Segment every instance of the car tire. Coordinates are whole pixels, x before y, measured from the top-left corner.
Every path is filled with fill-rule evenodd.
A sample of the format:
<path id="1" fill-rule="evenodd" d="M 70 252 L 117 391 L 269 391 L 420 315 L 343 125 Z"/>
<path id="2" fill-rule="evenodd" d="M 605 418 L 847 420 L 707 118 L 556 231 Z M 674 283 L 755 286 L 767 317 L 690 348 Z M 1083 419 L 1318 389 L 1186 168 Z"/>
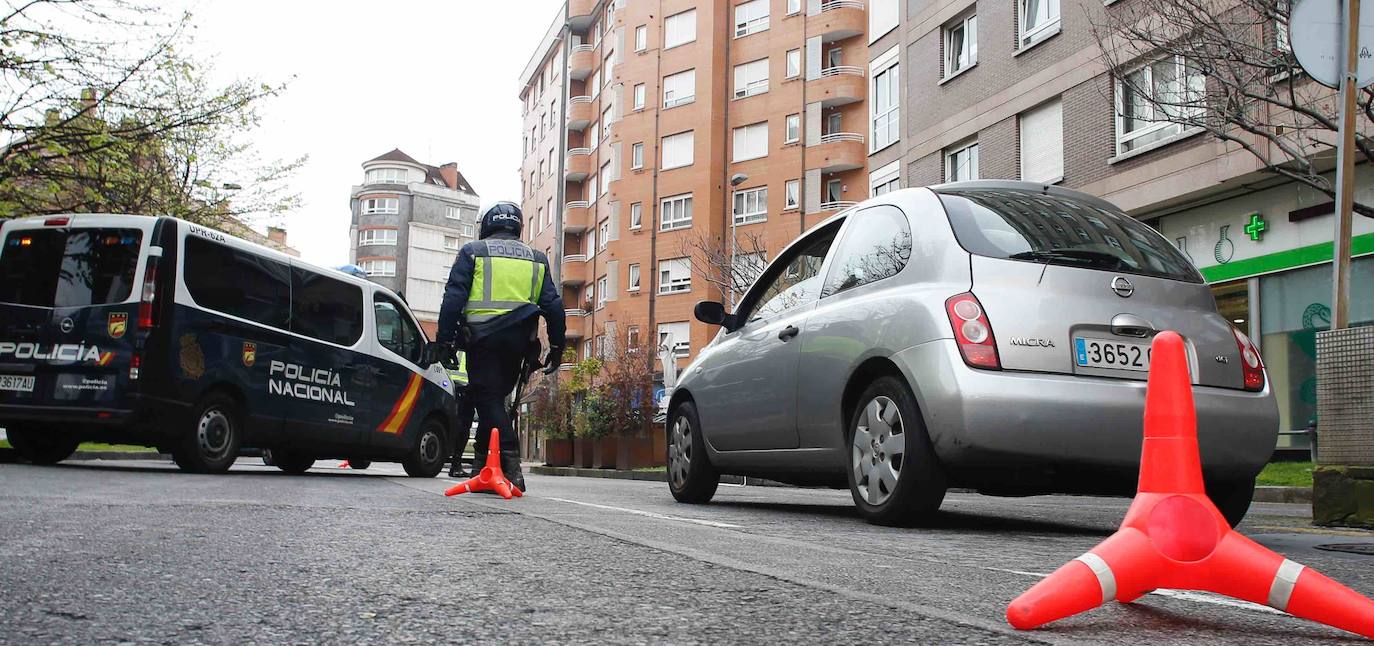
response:
<path id="1" fill-rule="evenodd" d="M 704 504 L 711 500 L 719 485 L 719 475 L 710 463 L 706 450 L 698 415 L 694 403 L 687 401 L 676 406 L 668 419 L 667 448 L 668 481 L 671 494 L 678 502 L 692 504 Z"/>
<path id="2" fill-rule="evenodd" d="M 76 450 L 80 443 L 78 439 L 67 434 L 40 427 L 12 427 L 7 430 L 9 442 L 18 455 L 34 465 L 51 465 L 69 458 Z"/>
<path id="3" fill-rule="evenodd" d="M 243 417 L 239 404 L 227 394 L 216 392 L 206 396 L 195 406 L 189 419 L 190 423 L 173 453 L 174 461 L 182 470 L 194 473 L 222 473 L 227 471 L 237 459 L 239 447 L 243 433 Z"/>
<path id="4" fill-rule="evenodd" d="M 1233 528 L 1239 525 L 1246 515 L 1253 499 L 1255 486 L 1254 478 L 1236 481 L 1226 481 L 1215 483 L 1208 483 L 1206 488 L 1208 496 Z"/>
<path id="5" fill-rule="evenodd" d="M 289 475 L 300 475 L 305 473 L 312 467 L 316 460 L 313 456 L 308 455 L 295 451 L 283 449 L 274 449 L 272 455 L 273 465 Z"/>
<path id="6" fill-rule="evenodd" d="M 429 418 L 422 423 L 413 446 L 409 450 L 401 464 L 408 476 L 419 478 L 433 478 L 441 472 L 448 457 L 444 449 L 447 445 L 446 432 L 442 422 L 434 418 Z"/>
<path id="7" fill-rule="evenodd" d="M 357 460 L 349 460 L 349 468 L 355 470 L 364 470 L 370 467 L 371 463 L 371 460 L 363 460 L 359 459 Z"/>
<path id="8" fill-rule="evenodd" d="M 948 489 L 946 477 L 938 460 L 911 390 L 901 379 L 884 375 L 872 382 L 864 391 L 846 429 L 846 471 L 852 497 L 861 514 L 868 523 L 890 526 L 912 526 L 930 521 L 938 510 Z"/>

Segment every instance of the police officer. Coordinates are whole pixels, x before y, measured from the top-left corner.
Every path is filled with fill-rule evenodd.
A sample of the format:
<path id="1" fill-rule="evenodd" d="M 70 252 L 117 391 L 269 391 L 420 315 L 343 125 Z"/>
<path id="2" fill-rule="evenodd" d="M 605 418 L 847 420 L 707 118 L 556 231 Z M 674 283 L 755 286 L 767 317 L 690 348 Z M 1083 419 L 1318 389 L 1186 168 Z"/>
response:
<path id="1" fill-rule="evenodd" d="M 438 322 L 437 342 L 464 349 L 470 384 L 468 394 L 485 430 L 495 426 L 499 431 L 502 470 L 508 479 L 523 490 L 525 486 L 519 460 L 519 441 L 504 402 L 521 377 L 520 368 L 526 357 L 538 350 L 537 326 L 540 313 L 546 320 L 550 347 L 545 372 L 556 370 L 565 344 L 565 316 L 561 298 L 553 281 L 547 257 L 520 241 L 523 217 L 517 204 L 501 201 L 488 208 L 480 218 L 479 240 L 467 244 L 459 251 L 448 280 Z M 479 452 L 489 441 L 489 430 L 478 435 Z"/>

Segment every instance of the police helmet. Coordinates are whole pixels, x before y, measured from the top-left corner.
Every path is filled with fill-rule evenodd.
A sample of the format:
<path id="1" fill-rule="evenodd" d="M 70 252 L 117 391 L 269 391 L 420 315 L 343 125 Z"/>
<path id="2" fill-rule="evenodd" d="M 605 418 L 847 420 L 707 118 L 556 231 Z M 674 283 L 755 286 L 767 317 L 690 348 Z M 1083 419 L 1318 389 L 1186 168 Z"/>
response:
<path id="1" fill-rule="evenodd" d="M 481 217 L 480 222 L 479 239 L 485 239 L 500 231 L 506 231 L 517 237 L 521 235 L 523 224 L 523 216 L 519 206 L 512 202 L 506 201 L 500 201 L 487 208 Z"/>

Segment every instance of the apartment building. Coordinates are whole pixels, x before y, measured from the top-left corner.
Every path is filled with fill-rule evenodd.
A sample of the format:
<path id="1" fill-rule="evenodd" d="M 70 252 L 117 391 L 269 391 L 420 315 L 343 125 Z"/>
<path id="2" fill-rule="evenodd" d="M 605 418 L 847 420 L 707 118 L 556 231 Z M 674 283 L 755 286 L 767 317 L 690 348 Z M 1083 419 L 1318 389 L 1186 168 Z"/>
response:
<path id="1" fill-rule="evenodd" d="M 350 237 L 351 261 L 365 271 L 370 279 L 403 295 L 430 337 L 434 338 L 444 286 L 457 251 L 476 236 L 479 197 L 452 162 L 437 166 L 420 163 L 399 148 L 362 163 L 363 182 L 351 188 L 350 201 L 351 216 Z"/>
<path id="2" fill-rule="evenodd" d="M 868 160 L 870 191 L 969 179 L 1021 179 L 1066 186 L 1107 198 L 1162 232 L 1191 258 L 1211 285 L 1221 311 L 1259 344 L 1279 404 L 1283 431 L 1301 431 L 1315 418 L 1315 331 L 1328 326 L 1333 218 L 1331 200 L 1318 192 L 1265 173 L 1255 156 L 1215 138 L 1142 113 L 1135 88 L 1201 87 L 1204 82 L 1175 58 L 1143 58 L 1122 72 L 1136 82 L 1124 84 L 1107 72 L 1092 27 L 1110 12 L 1124 10 L 1133 0 L 913 0 L 896 7 L 892 31 L 872 34 L 867 72 L 882 94 L 869 101 L 874 119 L 888 109 L 900 111 L 899 131 L 888 146 L 874 149 Z M 1350 318 L 1358 324 L 1374 321 L 1374 219 L 1356 217 Z M 1374 178 L 1367 167 L 1358 169 L 1356 200 L 1374 200 Z"/>
<path id="3" fill-rule="evenodd" d="M 731 300 L 707 278 L 713 271 L 703 260 L 712 252 L 758 266 L 808 227 L 868 196 L 867 7 L 860 0 L 716 0 L 568 0 L 522 73 L 523 131 L 522 201 L 529 243 L 554 257 L 569 317 L 569 338 L 581 358 L 600 354 L 617 339 L 671 341 L 682 367 L 717 331 L 692 319 L 692 307 L 700 300 Z"/>

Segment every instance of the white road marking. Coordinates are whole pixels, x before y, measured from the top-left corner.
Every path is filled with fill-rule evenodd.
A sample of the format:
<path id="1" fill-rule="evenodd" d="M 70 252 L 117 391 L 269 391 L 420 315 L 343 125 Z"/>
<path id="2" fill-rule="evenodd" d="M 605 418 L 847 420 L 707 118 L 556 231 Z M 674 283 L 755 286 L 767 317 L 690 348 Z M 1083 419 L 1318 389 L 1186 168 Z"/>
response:
<path id="1" fill-rule="evenodd" d="M 743 526 L 734 524 L 697 519 L 680 517 L 633 509 L 603 505 L 559 498 L 550 497 L 544 499 L 606 510 L 615 511 L 665 520 L 684 522 L 719 528 L 739 528 Z"/>

